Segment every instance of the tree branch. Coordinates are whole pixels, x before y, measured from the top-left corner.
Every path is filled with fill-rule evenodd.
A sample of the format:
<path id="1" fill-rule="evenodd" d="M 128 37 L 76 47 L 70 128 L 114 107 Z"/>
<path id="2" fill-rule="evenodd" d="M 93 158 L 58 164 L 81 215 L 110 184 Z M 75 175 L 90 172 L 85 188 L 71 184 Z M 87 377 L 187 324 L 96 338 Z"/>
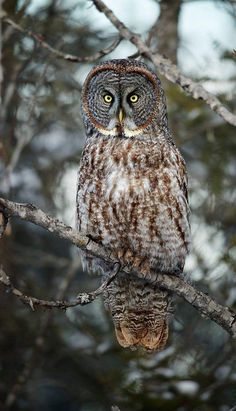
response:
<path id="1" fill-rule="evenodd" d="M 94 55 L 82 57 L 62 52 L 54 48 L 44 41 L 41 35 L 28 30 L 23 29 L 20 25 L 16 23 L 11 19 L 6 16 L 3 17 L 4 22 L 8 24 L 16 30 L 21 33 L 35 40 L 41 47 L 45 49 L 51 53 L 56 57 L 62 59 L 72 62 L 80 63 L 85 62 L 91 62 L 95 61 L 108 54 L 109 54 L 118 46 L 122 39 L 122 37 L 118 36 L 111 45 L 95 53 Z"/>
<path id="2" fill-rule="evenodd" d="M 1 267 L 0 270 L 0 281 L 7 289 L 10 292 L 23 302 L 29 305 L 34 312 L 35 306 L 39 306 L 47 308 L 56 308 L 65 309 L 79 305 L 84 305 L 88 304 L 92 302 L 102 293 L 117 274 L 121 265 L 117 264 L 116 263 L 114 268 L 101 285 L 101 286 L 94 291 L 89 293 L 81 293 L 77 295 L 75 299 L 71 301 L 61 300 L 48 301 L 25 295 L 21 291 L 14 287 L 9 277 Z"/>
<path id="3" fill-rule="evenodd" d="M 66 225 L 60 221 L 51 217 L 38 208 L 31 204 L 21 204 L 12 202 L 6 199 L 0 198 L 0 210 L 7 218 L 15 216 L 44 228 L 50 232 L 68 241 L 82 249 L 87 250 L 90 254 L 103 259 L 110 264 L 118 263 L 117 258 L 114 258 L 102 245 L 95 242 L 79 232 Z M 177 294 L 184 299 L 205 316 L 214 321 L 235 338 L 236 338 L 236 314 L 230 309 L 219 304 L 207 295 L 202 292 L 197 290 L 191 285 L 178 276 L 162 273 L 157 275 L 153 270 L 148 277 L 139 272 L 134 273 L 139 277 L 147 280 L 154 281 L 157 285 Z M 122 271 L 126 272 L 130 274 L 131 270 L 126 267 L 122 267 Z M 59 305 L 55 302 L 55 307 Z M 105 283 L 104 287 L 108 286 Z M 62 305 L 66 303 L 63 301 Z"/>
<path id="4" fill-rule="evenodd" d="M 121 36 L 132 43 L 136 46 L 140 54 L 146 57 L 152 62 L 162 75 L 163 75 L 170 81 L 175 84 L 178 84 L 181 88 L 195 99 L 204 100 L 207 105 L 227 122 L 236 127 L 236 115 L 229 111 L 220 101 L 217 97 L 206 90 L 202 85 L 183 75 L 175 64 L 174 64 L 168 59 L 157 53 L 153 54 L 149 47 L 143 41 L 139 35 L 137 35 L 127 28 L 115 15 L 103 2 L 102 0 L 91 0 L 97 9 L 105 15 L 116 28 Z"/>

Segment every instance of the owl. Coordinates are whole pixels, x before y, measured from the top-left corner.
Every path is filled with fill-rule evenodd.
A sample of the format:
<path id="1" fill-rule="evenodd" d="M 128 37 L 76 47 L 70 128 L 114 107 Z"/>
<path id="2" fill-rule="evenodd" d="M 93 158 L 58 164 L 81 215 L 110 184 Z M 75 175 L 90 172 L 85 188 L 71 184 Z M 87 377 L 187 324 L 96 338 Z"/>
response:
<path id="1" fill-rule="evenodd" d="M 148 351 L 164 349 L 168 336 L 168 325 L 171 309 L 172 296 L 169 292 L 157 286 L 150 272 L 165 273 L 172 275 L 181 275 L 190 244 L 189 211 L 187 193 L 187 179 L 185 163 L 173 140 L 168 126 L 165 96 L 159 79 L 155 73 L 142 62 L 128 59 L 106 61 L 94 67 L 88 75 L 83 86 L 82 97 L 82 114 L 87 137 L 81 160 L 78 179 L 77 202 L 77 229 L 99 243 L 121 264 L 121 270 L 116 278 L 107 288 L 103 295 L 105 305 L 111 313 L 117 338 L 121 346 L 133 348 L 142 347 Z M 89 270 L 101 269 L 105 277 L 111 268 L 109 264 L 82 251 L 83 262 Z M 125 268 L 129 268 L 130 274 L 125 273 Z"/>

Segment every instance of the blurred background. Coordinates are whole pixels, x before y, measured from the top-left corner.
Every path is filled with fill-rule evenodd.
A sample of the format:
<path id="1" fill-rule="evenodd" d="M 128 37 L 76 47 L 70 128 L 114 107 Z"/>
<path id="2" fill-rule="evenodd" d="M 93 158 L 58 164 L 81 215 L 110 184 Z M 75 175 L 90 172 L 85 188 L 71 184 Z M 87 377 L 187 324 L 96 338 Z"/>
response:
<path id="1" fill-rule="evenodd" d="M 184 301 L 176 298 L 176 310 L 171 325 L 171 334 L 166 350 L 152 355 L 121 348 L 116 341 L 112 323 L 100 298 L 88 306 L 69 309 L 65 312 L 38 309 L 34 312 L 0 287 L 0 410 L 49 411 L 109 411 L 114 404 L 122 411 L 230 411 L 236 404 L 236 343 L 219 326 L 204 318 Z M 83 82 L 93 63 L 75 63 L 58 59 L 31 38 L 18 32 L 10 24 L 2 23 L 2 64 L 3 68 L 0 155 L 0 195 L 18 202 L 30 202 L 74 227 L 76 177 L 85 135 L 80 114 L 80 95 Z M 236 157 L 235 129 L 209 109 L 205 103 L 194 100 L 180 89 L 160 76 L 167 95 L 170 126 L 180 149 L 187 163 L 189 182 L 193 247 L 186 264 L 186 272 L 201 290 L 208 293 L 221 303 L 236 309 Z M 105 0 L 107 4 L 128 27 L 145 38 L 152 48 L 176 62 L 183 73 L 200 82 L 210 91 L 217 95 L 229 109 L 235 110 L 236 72 L 232 51 L 236 46 L 236 1 L 140 0 Z M 32 224 L 14 218 L 0 244 L 0 262 L 16 286 L 27 294 L 45 299 L 72 298 L 80 291 L 94 290 L 98 285 L 100 278 L 83 273 L 76 248 Z M 37 33 L 52 46 L 64 52 L 82 56 L 90 56 L 112 43 L 117 36 L 116 30 L 102 14 L 88 0 L 4 0 L 1 6 L 9 17 L 23 28 Z M 107 58 L 126 58 L 137 51 L 132 45 L 124 41 Z"/>

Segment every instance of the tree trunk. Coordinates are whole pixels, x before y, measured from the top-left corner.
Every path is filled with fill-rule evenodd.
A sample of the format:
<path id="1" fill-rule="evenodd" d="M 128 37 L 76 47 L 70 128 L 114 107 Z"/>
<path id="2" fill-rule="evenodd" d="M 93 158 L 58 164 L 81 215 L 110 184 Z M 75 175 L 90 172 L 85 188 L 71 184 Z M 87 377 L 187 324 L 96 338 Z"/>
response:
<path id="1" fill-rule="evenodd" d="M 153 38 L 155 35 L 155 40 L 156 40 L 154 44 L 156 49 L 161 54 L 162 54 L 168 58 L 174 63 L 177 64 L 177 52 L 179 44 L 178 27 L 179 16 L 182 3 L 182 0 L 176 0 L 172 2 L 168 0 L 161 0 L 160 5 L 160 14 L 158 20 L 155 25 L 156 29 L 153 33 Z"/>

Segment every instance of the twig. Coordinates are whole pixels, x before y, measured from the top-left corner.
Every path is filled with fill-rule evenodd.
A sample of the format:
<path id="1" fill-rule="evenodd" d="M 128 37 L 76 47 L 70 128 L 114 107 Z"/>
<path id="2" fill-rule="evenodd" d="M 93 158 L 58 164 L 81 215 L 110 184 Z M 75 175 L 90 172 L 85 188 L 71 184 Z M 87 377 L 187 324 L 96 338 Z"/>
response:
<path id="1" fill-rule="evenodd" d="M 121 265 L 115 263 L 115 267 L 107 277 L 105 281 L 101 285 L 101 286 L 94 291 L 89 293 L 81 293 L 77 295 L 75 299 L 71 301 L 61 300 L 57 300 L 49 301 L 40 299 L 30 296 L 25 295 L 21 291 L 14 287 L 9 277 L 1 267 L 0 270 L 0 281 L 7 289 L 9 291 L 14 295 L 20 300 L 25 303 L 29 305 L 34 312 L 35 306 L 39 306 L 47 308 L 54 308 L 65 309 L 76 306 L 80 305 L 84 305 L 88 304 L 92 302 L 102 293 L 117 274 Z"/>
<path id="2" fill-rule="evenodd" d="M 113 265 L 118 262 L 104 247 L 96 242 L 58 220 L 53 218 L 46 214 L 41 210 L 31 204 L 23 204 L 15 203 L 0 197 L 0 211 L 4 213 L 7 217 L 16 216 L 24 220 L 29 221 L 59 236 L 59 237 L 67 240 L 93 255 L 103 259 Z M 230 309 L 219 304 L 207 295 L 197 290 L 191 285 L 178 276 L 163 273 L 158 274 L 151 270 L 149 277 L 145 275 L 146 280 L 154 281 L 157 285 L 175 293 L 184 299 L 205 316 L 214 321 L 235 338 L 236 338 L 236 314 Z M 130 273 L 131 269 L 122 266 L 122 271 Z M 144 275 L 140 272 L 136 272 L 136 276 L 144 279 Z"/>
<path id="3" fill-rule="evenodd" d="M 62 52 L 50 46 L 47 42 L 43 40 L 42 36 L 31 31 L 23 29 L 20 25 L 16 23 L 11 19 L 5 16 L 3 19 L 5 23 L 10 25 L 16 30 L 29 37 L 33 38 L 41 47 L 45 49 L 51 53 L 56 57 L 62 59 L 72 62 L 80 63 L 83 62 L 92 62 L 99 59 L 104 56 L 110 53 L 118 46 L 122 39 L 121 35 L 109 46 L 95 53 L 94 55 L 81 57 L 74 55 Z"/>
<path id="4" fill-rule="evenodd" d="M 163 75 L 174 84 L 178 84 L 183 90 L 191 95 L 195 99 L 199 99 L 204 100 L 207 105 L 227 122 L 232 125 L 236 126 L 236 115 L 229 111 L 220 101 L 217 97 L 206 90 L 202 85 L 183 75 L 175 64 L 174 64 L 168 59 L 157 53 L 153 54 L 149 47 L 142 41 L 141 37 L 137 35 L 127 28 L 103 2 L 102 0 L 92 0 L 97 9 L 104 14 L 117 29 L 122 37 L 135 45 L 141 55 L 146 56 L 152 62 L 162 75 Z"/>

